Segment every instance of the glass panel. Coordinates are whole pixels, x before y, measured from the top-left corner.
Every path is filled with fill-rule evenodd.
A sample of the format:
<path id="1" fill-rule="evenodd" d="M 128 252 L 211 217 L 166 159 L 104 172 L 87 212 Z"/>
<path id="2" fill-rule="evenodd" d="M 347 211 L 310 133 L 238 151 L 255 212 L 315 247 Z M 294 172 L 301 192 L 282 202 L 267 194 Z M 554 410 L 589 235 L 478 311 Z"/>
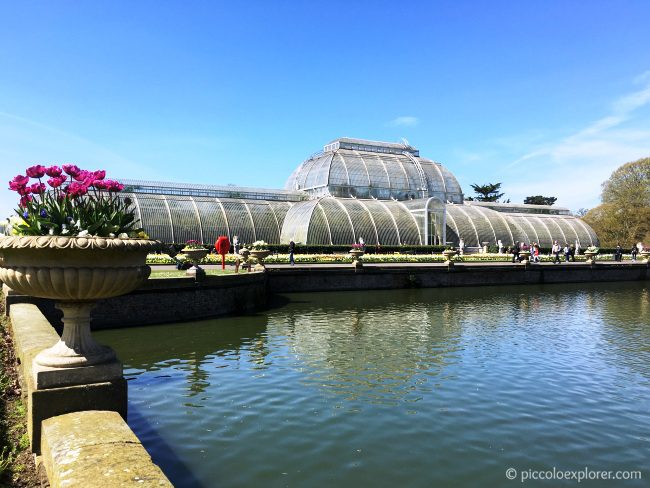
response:
<path id="1" fill-rule="evenodd" d="M 374 245 L 378 244 L 374 226 L 369 213 L 363 205 L 358 200 L 341 200 L 347 211 L 353 224 L 355 230 L 355 234 L 358 242 L 359 238 L 363 238 L 364 242 L 369 245 Z"/>
<path id="2" fill-rule="evenodd" d="M 202 234 L 197 215 L 192 202 L 189 198 L 173 197 L 167 196 L 167 202 L 169 206 L 174 234 L 174 238 L 177 243 L 181 244 L 191 240 L 202 241 Z"/>
<path id="3" fill-rule="evenodd" d="M 167 209 L 163 196 L 151 195 L 138 195 L 138 201 L 142 215 L 142 223 L 143 227 L 149 236 L 153 239 L 159 240 L 166 243 L 171 243 L 174 241 L 172 233 L 172 228 Z"/>
<path id="4" fill-rule="evenodd" d="M 309 224 L 309 227 L 307 243 L 314 244 L 329 245 L 331 242 L 327 223 L 323 209 L 318 204 L 311 215 L 311 220 Z"/>
<path id="5" fill-rule="evenodd" d="M 219 199 L 223 206 L 228 222 L 231 234 L 231 236 L 237 235 L 241 244 L 250 244 L 256 240 L 252 223 L 247 210 L 242 201 L 226 199 Z"/>
<path id="6" fill-rule="evenodd" d="M 255 229 L 255 235 L 257 240 L 263 240 L 268 243 L 278 243 L 280 240 L 280 235 L 275 217 L 268 203 L 264 202 L 257 202 L 250 201 L 245 202 L 252 216 Z"/>
<path id="7" fill-rule="evenodd" d="M 399 245 L 399 236 L 390 212 L 382 202 L 369 200 L 363 202 L 371 213 L 375 223 L 379 237 L 379 245 Z"/>
<path id="8" fill-rule="evenodd" d="M 355 237 L 352 230 L 349 218 L 340 204 L 333 198 L 325 198 L 319 201 L 322 209 L 323 209 L 328 220 L 332 236 L 332 244 L 341 245 L 345 244 L 350 245 L 355 242 Z"/>
<path id="9" fill-rule="evenodd" d="M 229 235 L 227 225 L 220 204 L 213 198 L 203 198 L 195 197 L 194 200 L 198 210 L 203 230 L 204 243 L 209 244 L 214 244 L 219 236 L 226 235 L 232 240 L 232 235 Z"/>

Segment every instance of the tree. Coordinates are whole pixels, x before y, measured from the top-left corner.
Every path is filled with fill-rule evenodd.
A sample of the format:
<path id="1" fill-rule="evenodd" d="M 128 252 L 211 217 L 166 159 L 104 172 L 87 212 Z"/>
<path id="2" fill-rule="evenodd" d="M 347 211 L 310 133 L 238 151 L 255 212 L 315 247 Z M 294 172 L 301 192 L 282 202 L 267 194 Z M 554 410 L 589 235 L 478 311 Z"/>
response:
<path id="1" fill-rule="evenodd" d="M 602 184 L 602 204 L 588 211 L 583 219 L 592 227 L 601 240 L 601 245 L 611 247 L 620 244 L 625 247 L 640 241 L 648 245 L 650 241 L 650 158 L 645 158 L 632 162 L 626 163 L 613 172 L 609 179 Z"/>
<path id="2" fill-rule="evenodd" d="M 534 196 L 529 196 L 524 199 L 524 204 L 545 205 L 551 206 L 556 202 L 557 198 L 555 197 L 546 197 L 539 195 Z"/>
<path id="3" fill-rule="evenodd" d="M 585 208 L 579 208 L 575 213 L 576 216 L 579 217 L 583 217 L 588 213 L 589 209 Z"/>
<path id="4" fill-rule="evenodd" d="M 498 183 L 492 184 L 488 183 L 483 185 L 472 184 L 471 186 L 474 191 L 477 195 L 475 199 L 478 201 L 489 202 L 496 202 L 505 194 L 499 192 L 502 183 Z"/>

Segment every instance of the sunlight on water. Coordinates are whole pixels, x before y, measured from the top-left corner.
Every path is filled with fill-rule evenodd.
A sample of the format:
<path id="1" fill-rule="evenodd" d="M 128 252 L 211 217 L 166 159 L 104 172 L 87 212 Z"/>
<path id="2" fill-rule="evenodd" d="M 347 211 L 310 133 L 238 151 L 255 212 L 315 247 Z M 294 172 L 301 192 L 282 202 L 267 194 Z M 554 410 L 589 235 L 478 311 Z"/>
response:
<path id="1" fill-rule="evenodd" d="M 547 469 L 642 470 L 650 478 L 650 289 L 642 283 L 414 290 L 285 295 L 269 311 L 252 316 L 98 332 L 97 339 L 116 348 L 129 380 L 129 423 L 176 486 L 333 486 L 341 487 L 446 486 L 510 486 L 505 469 Z M 627 482 L 624 486 L 644 486 L 643 482 Z"/>

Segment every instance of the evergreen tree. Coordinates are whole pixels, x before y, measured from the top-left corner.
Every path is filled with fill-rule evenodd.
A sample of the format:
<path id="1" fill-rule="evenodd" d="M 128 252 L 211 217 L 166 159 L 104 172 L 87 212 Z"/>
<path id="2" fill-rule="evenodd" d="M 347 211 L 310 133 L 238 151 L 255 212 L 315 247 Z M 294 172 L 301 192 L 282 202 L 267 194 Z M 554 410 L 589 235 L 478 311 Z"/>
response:
<path id="1" fill-rule="evenodd" d="M 475 200 L 485 202 L 496 202 L 505 194 L 499 192 L 502 183 L 495 183 L 493 184 L 489 183 L 484 185 L 472 184 L 471 186 L 477 196 L 476 196 Z"/>

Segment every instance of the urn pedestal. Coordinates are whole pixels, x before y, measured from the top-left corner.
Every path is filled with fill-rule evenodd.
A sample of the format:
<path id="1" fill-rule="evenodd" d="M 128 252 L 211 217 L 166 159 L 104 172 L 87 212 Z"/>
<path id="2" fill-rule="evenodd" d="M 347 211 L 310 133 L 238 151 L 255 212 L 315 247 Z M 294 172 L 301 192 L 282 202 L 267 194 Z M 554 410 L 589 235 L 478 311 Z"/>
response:
<path id="1" fill-rule="evenodd" d="M 442 253 L 445 258 L 445 262 L 448 264 L 451 263 L 453 258 L 458 254 L 457 251 L 450 249 L 446 250 L 445 249 Z"/>
<path id="2" fill-rule="evenodd" d="M 125 294 L 140 286 L 149 277 L 150 269 L 145 263 L 147 254 L 159 245 L 156 241 L 140 239 L 115 239 L 49 236 L 0 237 L 0 280 L 16 292 L 36 297 L 54 299 L 56 307 L 63 312 L 64 329 L 60 340 L 53 346 L 40 352 L 33 360 L 34 381 L 37 389 L 82 384 L 92 381 L 108 381 L 122 376 L 122 366 L 115 358 L 115 354 L 110 348 L 97 344 L 92 337 L 90 330 L 90 313 L 97 300 Z"/>
<path id="3" fill-rule="evenodd" d="M 265 271 L 264 259 L 269 256 L 271 250 L 250 250 L 250 254 L 257 262 L 254 269 L 257 271 Z"/>
<path id="4" fill-rule="evenodd" d="M 362 256 L 364 255 L 364 251 L 360 249 L 352 249 L 348 252 L 352 257 L 353 261 L 352 262 L 353 267 L 357 268 L 361 268 L 363 267 Z"/>
<path id="5" fill-rule="evenodd" d="M 596 258 L 598 254 L 597 252 L 585 251 L 584 254 L 586 258 L 586 263 L 592 265 L 596 264 Z"/>
<path id="6" fill-rule="evenodd" d="M 199 266 L 199 262 L 207 255 L 209 251 L 204 248 L 192 249 L 194 248 L 184 248 L 180 251 L 187 256 L 193 264 L 191 268 L 187 269 L 186 275 L 194 277 L 196 281 L 203 281 L 206 275 L 205 271 Z"/>

